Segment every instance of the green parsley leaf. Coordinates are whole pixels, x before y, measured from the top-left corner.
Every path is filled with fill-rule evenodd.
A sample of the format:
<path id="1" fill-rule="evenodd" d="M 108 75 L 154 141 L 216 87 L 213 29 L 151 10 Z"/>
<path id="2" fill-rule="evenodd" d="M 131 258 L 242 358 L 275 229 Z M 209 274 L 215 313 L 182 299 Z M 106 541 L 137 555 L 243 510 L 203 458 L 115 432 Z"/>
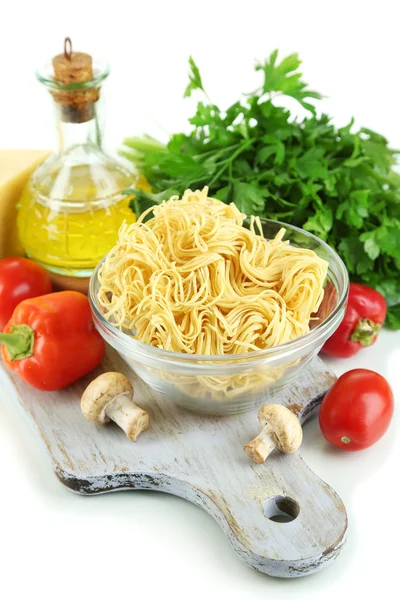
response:
<path id="1" fill-rule="evenodd" d="M 397 305 L 389 307 L 385 324 L 388 328 L 393 329 L 395 330 L 400 329 L 400 304 L 397 304 Z"/>
<path id="2" fill-rule="evenodd" d="M 194 90 L 200 90 L 204 92 L 204 90 L 201 77 L 200 72 L 193 58 L 190 55 L 189 60 L 190 71 L 189 74 L 189 83 L 186 88 L 184 93 L 184 97 L 189 97 Z"/>
<path id="3" fill-rule="evenodd" d="M 251 184 L 239 182 L 235 182 L 233 185 L 233 191 L 232 202 L 234 202 L 238 209 L 247 215 L 254 215 L 256 216 L 262 214 L 264 210 L 265 200 L 262 190 L 257 186 Z"/>

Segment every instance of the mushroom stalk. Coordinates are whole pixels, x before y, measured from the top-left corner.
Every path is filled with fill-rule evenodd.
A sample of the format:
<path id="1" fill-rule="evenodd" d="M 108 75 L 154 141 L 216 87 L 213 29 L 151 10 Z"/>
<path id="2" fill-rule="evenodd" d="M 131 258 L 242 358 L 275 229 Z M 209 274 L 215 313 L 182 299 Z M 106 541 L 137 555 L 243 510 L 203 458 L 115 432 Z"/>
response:
<path id="1" fill-rule="evenodd" d="M 117 424 L 120 428 L 124 430 L 128 438 L 135 442 L 140 433 L 149 427 L 149 414 L 132 402 L 131 395 L 127 393 L 124 393 L 117 396 L 106 406 L 105 411 L 106 416 Z"/>
<path id="2" fill-rule="evenodd" d="M 301 425 L 297 417 L 287 408 L 283 406 L 275 404 L 270 404 L 262 407 L 257 415 L 262 429 L 258 436 L 244 446 L 245 453 L 255 462 L 259 464 L 263 463 L 273 450 L 277 448 L 282 452 L 287 454 L 296 451 L 302 442 L 302 430 Z"/>
<path id="3" fill-rule="evenodd" d="M 87 420 L 93 423 L 103 425 L 112 420 L 124 431 L 130 440 L 135 441 L 141 432 L 149 428 L 150 422 L 149 414 L 138 406 L 133 402 L 134 390 L 131 383 L 123 374 L 115 372 L 108 372 L 99 376 L 91 382 L 84 392 L 81 399 L 81 409 L 84 416 Z"/>
<path id="4" fill-rule="evenodd" d="M 259 464 L 262 464 L 270 454 L 277 446 L 272 427 L 268 424 L 266 424 L 256 438 L 255 438 L 245 445 L 244 449 L 247 455 L 255 462 Z"/>

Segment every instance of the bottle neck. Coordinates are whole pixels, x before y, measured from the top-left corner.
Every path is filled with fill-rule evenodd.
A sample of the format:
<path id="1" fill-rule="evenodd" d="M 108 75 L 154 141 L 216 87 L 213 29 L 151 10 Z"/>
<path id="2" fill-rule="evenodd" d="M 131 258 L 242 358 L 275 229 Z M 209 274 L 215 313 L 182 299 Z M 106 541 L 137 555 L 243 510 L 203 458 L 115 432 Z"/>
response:
<path id="1" fill-rule="evenodd" d="M 54 104 L 59 145 L 60 150 L 64 152 L 74 147 L 88 145 L 95 146 L 101 149 L 103 137 L 103 115 L 101 98 L 99 96 L 99 90 L 91 90 L 97 93 L 95 102 L 84 102 L 85 98 L 82 99 L 82 92 L 69 92 L 61 97 L 61 102 L 59 97 L 54 96 Z"/>
<path id="2" fill-rule="evenodd" d="M 71 148 L 80 145 L 85 145 L 89 144 L 101 148 L 103 135 L 98 121 L 96 117 L 82 123 L 76 123 L 66 122 L 60 119 L 57 119 L 57 124 L 59 147 L 61 151 L 66 151 Z"/>
<path id="3" fill-rule="evenodd" d="M 102 84 L 106 79 L 109 73 L 108 65 L 98 61 L 92 65 L 90 56 L 79 53 L 72 53 L 70 45 L 64 48 L 64 54 L 54 58 L 51 66 L 47 65 L 37 73 L 38 80 L 45 85 L 52 99 L 56 117 L 56 124 L 61 152 L 76 146 L 88 145 L 102 148 L 104 118 Z"/>

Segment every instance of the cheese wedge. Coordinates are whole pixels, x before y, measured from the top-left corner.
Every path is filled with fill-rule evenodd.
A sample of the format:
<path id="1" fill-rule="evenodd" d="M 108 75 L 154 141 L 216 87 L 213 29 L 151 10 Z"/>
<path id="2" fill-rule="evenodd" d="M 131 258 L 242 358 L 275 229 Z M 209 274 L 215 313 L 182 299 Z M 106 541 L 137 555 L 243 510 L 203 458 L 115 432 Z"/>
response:
<path id="1" fill-rule="evenodd" d="M 0 258 L 12 255 L 24 255 L 23 249 L 18 239 L 16 227 L 16 218 L 17 212 L 16 205 L 26 181 L 39 164 L 51 153 L 45 150 L 13 150 L 0 150 Z"/>

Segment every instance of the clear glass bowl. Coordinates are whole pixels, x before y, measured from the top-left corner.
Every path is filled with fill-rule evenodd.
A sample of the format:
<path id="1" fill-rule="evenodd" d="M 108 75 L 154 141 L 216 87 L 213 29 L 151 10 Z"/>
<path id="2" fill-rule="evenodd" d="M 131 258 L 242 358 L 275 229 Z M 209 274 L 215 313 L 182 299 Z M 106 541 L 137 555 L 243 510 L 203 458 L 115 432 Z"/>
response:
<path id="1" fill-rule="evenodd" d="M 306 334 L 294 340 L 273 348 L 236 355 L 191 355 L 158 349 L 138 341 L 126 333 L 119 330 L 104 318 L 96 296 L 99 288 L 98 273 L 101 262 L 94 272 L 90 281 L 89 296 L 96 327 L 107 343 L 114 347 L 137 375 L 152 388 L 165 396 L 165 400 L 204 414 L 233 414 L 243 412 L 272 397 L 274 393 L 295 380 L 301 370 L 320 350 L 324 343 L 338 327 L 344 315 L 348 293 L 349 281 L 347 270 L 337 253 L 324 242 L 312 234 L 296 227 L 275 221 L 261 220 L 265 239 L 272 239 L 283 226 L 286 230 L 285 239 L 289 239 L 292 246 L 314 250 L 318 255 L 328 261 L 329 265 L 324 298 L 317 315 L 318 319 L 310 321 L 311 330 Z"/>

